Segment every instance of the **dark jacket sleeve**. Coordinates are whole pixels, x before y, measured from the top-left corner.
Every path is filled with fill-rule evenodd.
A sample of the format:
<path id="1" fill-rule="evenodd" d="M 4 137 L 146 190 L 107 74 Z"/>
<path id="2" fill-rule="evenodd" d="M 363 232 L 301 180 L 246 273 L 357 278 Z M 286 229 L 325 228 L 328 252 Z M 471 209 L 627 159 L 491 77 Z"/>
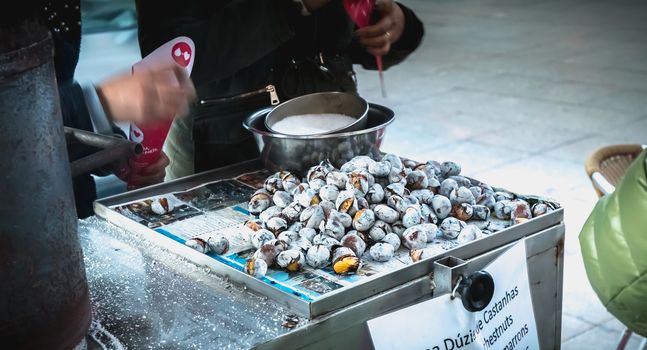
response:
<path id="1" fill-rule="evenodd" d="M 291 0 L 244 0 L 216 1 L 189 1 L 181 2 L 165 0 L 155 1 L 137 0 L 140 50 L 143 57 L 173 38 L 180 36 L 186 36 L 192 39 L 195 45 L 195 60 L 192 72 L 192 79 L 196 85 L 229 77 L 238 71 L 253 64 L 279 47 L 294 35 L 291 23 L 298 12 Z"/>
<path id="2" fill-rule="evenodd" d="M 76 128 L 88 131 L 92 131 L 92 126 L 88 112 L 84 101 L 84 97 L 81 88 L 78 84 L 71 82 L 58 83 L 60 107 L 65 126 Z M 88 174 L 83 174 L 73 178 L 73 186 L 77 216 L 83 218 L 93 215 L 92 203 L 96 198 L 96 189 L 94 179 Z M 95 151 L 90 147 L 77 144 L 69 144 L 67 145 L 70 162 L 88 155 Z"/>
<path id="3" fill-rule="evenodd" d="M 94 130 L 93 129 L 90 116 L 87 108 L 82 90 L 78 83 L 73 82 L 58 83 L 59 97 L 64 126 L 90 131 Z"/>
<path id="4" fill-rule="evenodd" d="M 58 84 L 61 111 L 64 126 L 70 127 L 92 132 L 93 128 L 90 115 L 87 108 L 82 90 L 78 83 L 70 81 Z M 98 151 L 93 147 L 84 145 L 77 143 L 68 144 L 68 154 L 71 162 Z"/>
<path id="5" fill-rule="evenodd" d="M 58 84 L 60 106 L 63 119 L 63 123 L 65 126 L 92 132 L 93 130 L 91 119 L 82 89 L 78 83 L 74 82 L 65 82 Z M 72 147 L 68 147 L 68 153 L 71 161 L 78 159 L 84 156 L 88 155 L 97 151 L 97 149 L 92 147 L 73 143 Z M 115 136 L 126 138 L 126 136 L 119 127 L 111 123 L 114 135 Z M 104 171 L 98 169 L 96 175 L 106 175 Z"/>
<path id="6" fill-rule="evenodd" d="M 383 58 L 384 70 L 400 63 L 414 51 L 418 48 L 424 35 L 424 28 L 422 23 L 412 10 L 398 3 L 404 15 L 405 21 L 405 27 L 403 32 L 398 41 L 392 44 L 390 52 Z M 366 69 L 375 70 L 377 69 L 375 57 L 367 52 L 365 48 L 361 46 L 357 40 L 353 40 L 350 49 L 350 54 L 355 64 L 360 64 Z"/>
<path id="7" fill-rule="evenodd" d="M 92 124 L 81 87 L 75 82 L 63 82 L 58 84 L 60 107 L 64 125 L 70 127 L 89 131 L 93 131 Z M 73 178 L 73 187 L 78 218 L 84 218 L 94 214 L 92 206 L 92 202 L 97 198 L 96 189 L 94 180 L 90 174 L 83 174 Z M 98 149 L 88 146 L 74 143 L 68 145 L 68 154 L 71 162 L 98 151 Z M 105 169 L 96 169 L 91 172 L 96 175 L 104 176 L 109 174 Z M 113 124 L 113 131 L 116 135 L 125 136 L 121 130 L 117 126 Z"/>

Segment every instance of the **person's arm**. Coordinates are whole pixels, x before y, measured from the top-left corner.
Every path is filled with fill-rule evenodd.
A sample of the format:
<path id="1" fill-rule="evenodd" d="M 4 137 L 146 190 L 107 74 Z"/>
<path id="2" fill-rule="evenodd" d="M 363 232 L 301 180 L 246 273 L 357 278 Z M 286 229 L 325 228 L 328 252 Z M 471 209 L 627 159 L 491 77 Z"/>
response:
<path id="1" fill-rule="evenodd" d="M 375 55 L 383 55 L 384 70 L 401 62 L 418 48 L 424 35 L 424 28 L 422 23 L 412 10 L 398 3 L 393 3 L 391 9 L 381 11 L 382 18 L 373 25 L 360 29 L 356 32 L 358 39 L 353 41 L 350 48 L 350 54 L 354 63 L 361 64 L 364 68 L 373 70 L 377 69 Z"/>
<path id="2" fill-rule="evenodd" d="M 132 122 L 138 124 L 145 124 L 188 114 L 190 102 L 195 99 L 195 89 L 185 70 L 176 64 L 172 62 L 165 66 L 150 70 L 146 69 L 139 70 L 134 74 L 128 71 L 105 80 L 96 86 L 96 94 L 101 106 L 110 120 L 114 122 Z"/>
<path id="3" fill-rule="evenodd" d="M 64 125 L 70 127 L 108 135 L 116 133 L 125 136 L 115 124 L 115 122 L 127 122 L 144 123 L 155 122 L 160 119 L 184 115 L 188 113 L 190 103 L 195 97 L 195 91 L 192 83 L 183 69 L 173 63 L 171 66 L 149 71 L 145 70 L 137 74 L 126 72 L 116 75 L 95 85 L 89 84 L 82 86 L 74 81 L 58 82 L 59 98 Z"/>
<path id="4" fill-rule="evenodd" d="M 114 76 L 96 85 L 89 84 L 82 87 L 76 82 L 58 83 L 61 112 L 65 126 L 96 132 L 102 134 L 126 138 L 126 134 L 113 122 L 132 122 L 141 123 L 154 122 L 158 119 L 185 115 L 188 110 L 188 104 L 195 96 L 193 86 L 183 69 L 174 64 L 170 67 L 133 74 L 128 72 Z M 163 170 L 169 161 L 163 156 L 157 163 L 150 166 L 142 177 L 142 184 L 149 184 L 163 176 Z M 70 159 L 75 160 L 96 152 L 96 148 L 79 144 L 69 148 Z M 110 173 L 105 169 L 95 169 L 92 174 L 104 176 Z M 128 175 L 124 172 L 114 174 L 122 178 Z"/>
<path id="5" fill-rule="evenodd" d="M 140 51 L 143 57 L 165 43 L 179 36 L 187 36 L 195 42 L 195 60 L 192 72 L 192 78 L 196 86 L 229 77 L 238 71 L 251 65 L 272 52 L 295 35 L 292 26 L 295 16 L 301 16 L 296 5 L 292 0 L 270 0 L 188 1 L 181 2 L 167 0 L 153 1 L 137 0 Z"/>

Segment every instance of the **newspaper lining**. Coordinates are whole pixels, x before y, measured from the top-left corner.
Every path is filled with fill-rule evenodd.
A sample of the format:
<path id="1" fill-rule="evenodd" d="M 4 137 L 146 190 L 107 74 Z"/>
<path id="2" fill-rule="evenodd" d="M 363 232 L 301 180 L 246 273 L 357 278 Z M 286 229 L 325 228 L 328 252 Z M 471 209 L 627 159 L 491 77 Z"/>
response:
<path id="1" fill-rule="evenodd" d="M 256 252 L 251 243 L 252 230 L 243 224 L 253 217 L 247 210 L 247 200 L 269 175 L 265 170 L 241 175 L 236 178 L 207 183 L 185 191 L 171 193 L 116 205 L 110 208 L 116 212 L 183 244 L 191 238 L 200 238 L 206 241 L 209 237 L 223 235 L 229 240 L 230 248 L 226 255 L 218 256 L 212 253 L 207 254 L 220 262 L 244 272 L 245 261 Z M 304 300 L 311 301 L 338 289 L 366 281 L 377 275 L 397 270 L 413 263 L 408 250 L 402 246 L 388 262 L 373 262 L 366 252 L 362 258 L 362 266 L 356 274 L 344 276 L 335 274 L 330 266 L 318 270 L 305 265 L 302 271 L 293 273 L 271 268 L 261 280 L 281 290 L 298 296 Z M 458 243 L 439 237 L 423 249 L 423 258 L 440 254 L 457 246 Z M 150 205 L 154 199 L 164 197 L 175 205 L 175 209 L 171 213 L 163 215 L 153 214 Z"/>

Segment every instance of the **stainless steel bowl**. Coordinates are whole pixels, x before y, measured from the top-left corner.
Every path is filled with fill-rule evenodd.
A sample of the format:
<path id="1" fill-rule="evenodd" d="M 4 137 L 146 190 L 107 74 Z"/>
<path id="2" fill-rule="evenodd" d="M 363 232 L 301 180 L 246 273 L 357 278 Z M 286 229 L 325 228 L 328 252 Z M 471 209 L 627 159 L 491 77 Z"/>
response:
<path id="1" fill-rule="evenodd" d="M 302 136 L 295 136 L 272 133 L 266 127 L 264 121 L 271 108 L 264 109 L 256 112 L 247 118 L 242 125 L 247 129 L 252 132 L 261 153 L 261 157 L 265 167 L 271 171 L 288 170 L 303 174 L 313 165 L 328 158 L 338 168 L 356 155 L 369 155 L 378 156 L 386 128 L 395 118 L 393 111 L 386 107 L 375 104 L 369 104 L 365 129 L 357 131 L 333 134 Z"/>
<path id="2" fill-rule="evenodd" d="M 343 127 L 329 131 L 316 134 L 316 135 L 327 134 L 331 134 L 361 130 L 366 127 L 366 123 L 368 108 L 368 103 L 362 98 L 353 94 L 341 92 L 321 92 L 301 96 L 291 99 L 280 104 L 268 113 L 265 119 L 265 126 L 271 132 L 278 134 L 284 134 L 273 129 L 274 125 L 285 118 L 291 116 L 309 114 L 341 114 L 357 119 L 352 123 Z M 302 135 L 293 135 L 296 136 L 304 136 Z"/>

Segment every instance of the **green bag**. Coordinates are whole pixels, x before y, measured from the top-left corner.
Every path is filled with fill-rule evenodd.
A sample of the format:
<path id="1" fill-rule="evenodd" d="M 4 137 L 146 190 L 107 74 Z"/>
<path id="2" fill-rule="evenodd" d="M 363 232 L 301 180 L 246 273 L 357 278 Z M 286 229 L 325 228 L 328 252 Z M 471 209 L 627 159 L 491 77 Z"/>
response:
<path id="1" fill-rule="evenodd" d="M 585 224 L 580 234 L 579 239 L 587 275 L 590 283 L 607 310 L 631 330 L 643 336 L 647 336 L 647 181 L 645 160 L 647 151 L 643 151 L 626 172 L 622 180 L 613 193 L 600 199 Z"/>

